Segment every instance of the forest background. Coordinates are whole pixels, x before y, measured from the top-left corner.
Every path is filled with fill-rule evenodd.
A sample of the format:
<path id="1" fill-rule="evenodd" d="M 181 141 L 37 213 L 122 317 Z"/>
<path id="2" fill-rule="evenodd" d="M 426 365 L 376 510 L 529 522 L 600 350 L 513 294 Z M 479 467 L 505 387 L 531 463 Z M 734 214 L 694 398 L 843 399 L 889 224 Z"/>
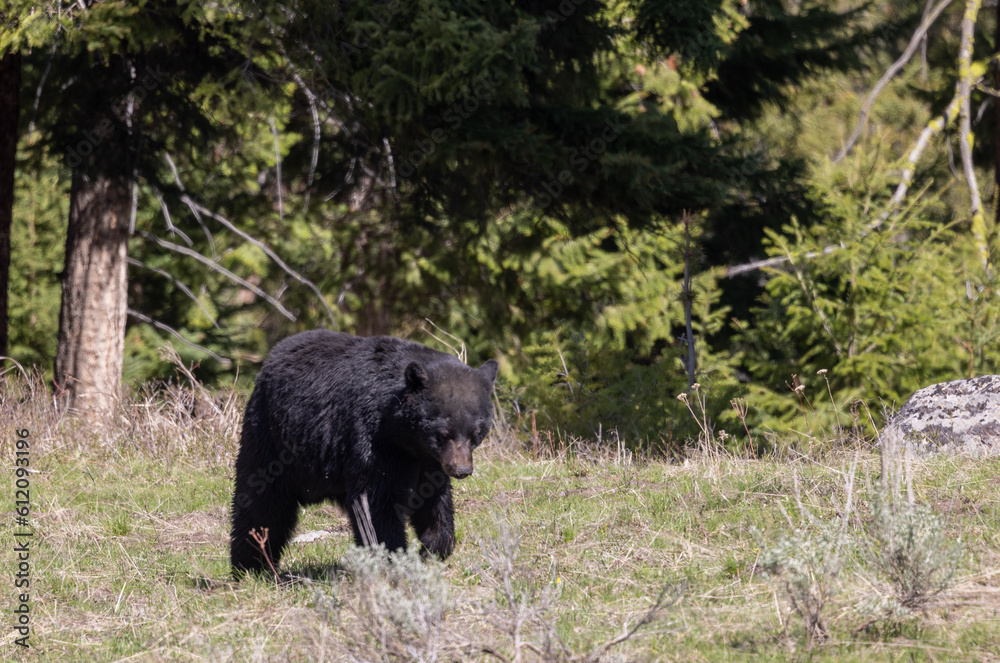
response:
<path id="1" fill-rule="evenodd" d="M 669 450 L 698 431 L 681 395 L 694 385 L 714 428 L 731 432 L 730 444 L 766 446 L 791 425 L 874 427 L 916 389 L 937 382 L 999 371 L 996 216 L 1000 149 L 996 3 L 737 0 L 313 2 L 27 2 L 12 0 L 0 12 L 0 134 L 17 148 L 0 149 L 0 203 L 10 199 L 8 338 L 4 355 L 45 373 L 57 398 L 78 401 L 75 356 L 104 356 L 90 389 L 106 393 L 175 378 L 176 367 L 161 351 L 170 344 L 204 384 L 248 387 L 271 345 L 287 335 L 311 327 L 407 337 L 478 362 L 493 356 L 502 362 L 498 398 L 512 423 L 561 436 L 603 437 L 632 447 Z M 885 72 L 906 53 L 863 117 L 862 106 Z M 863 402 L 873 416 L 848 414 Z"/>

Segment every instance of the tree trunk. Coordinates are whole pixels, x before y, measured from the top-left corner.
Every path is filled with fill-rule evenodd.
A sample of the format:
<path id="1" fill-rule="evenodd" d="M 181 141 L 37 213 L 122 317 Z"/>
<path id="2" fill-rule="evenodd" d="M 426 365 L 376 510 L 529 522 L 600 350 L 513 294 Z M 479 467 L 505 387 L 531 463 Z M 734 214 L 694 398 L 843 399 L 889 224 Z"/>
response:
<path id="1" fill-rule="evenodd" d="M 58 347 L 55 365 L 56 389 L 70 409 L 90 424 L 105 421 L 112 412 L 119 396 L 123 359 L 127 298 L 127 243 L 129 231 L 130 203 L 129 182 L 125 176 L 87 175 L 75 169 L 73 175 L 59 326 Z"/>
<path id="2" fill-rule="evenodd" d="M 21 72 L 21 54 L 14 52 L 0 58 L 0 356 L 6 356 L 8 352 L 8 308 L 10 245 L 14 196 L 14 177 L 18 131 L 19 95 Z"/>

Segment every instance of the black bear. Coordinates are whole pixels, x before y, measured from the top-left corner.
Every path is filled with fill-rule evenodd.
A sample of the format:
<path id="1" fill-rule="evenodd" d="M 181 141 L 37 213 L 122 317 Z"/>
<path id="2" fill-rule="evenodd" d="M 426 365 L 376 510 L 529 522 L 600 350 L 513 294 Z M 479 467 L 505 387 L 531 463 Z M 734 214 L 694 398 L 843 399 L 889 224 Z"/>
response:
<path id="1" fill-rule="evenodd" d="M 236 465 L 230 559 L 235 577 L 268 569 L 267 560 L 250 531 L 267 532 L 266 553 L 275 568 L 297 520 L 300 506 L 332 499 L 347 511 L 358 546 L 374 538 L 390 549 L 406 548 L 406 520 L 413 525 L 424 552 L 446 557 L 454 550 L 454 520 L 450 478 L 462 479 L 473 473 L 472 453 L 491 429 L 493 410 L 491 396 L 498 369 L 497 361 L 489 360 L 475 370 L 454 357 L 419 344 L 392 337 L 363 338 L 327 330 L 315 330 L 297 334 L 278 343 L 264 363 L 247 406 Z M 357 519 L 358 505 L 367 503 L 371 527 Z"/>

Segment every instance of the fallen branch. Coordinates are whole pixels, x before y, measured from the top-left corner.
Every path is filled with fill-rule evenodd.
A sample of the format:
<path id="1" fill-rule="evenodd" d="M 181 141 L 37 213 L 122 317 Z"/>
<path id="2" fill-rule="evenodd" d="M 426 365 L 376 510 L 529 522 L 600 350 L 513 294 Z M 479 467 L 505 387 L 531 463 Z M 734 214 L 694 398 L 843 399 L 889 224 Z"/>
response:
<path id="1" fill-rule="evenodd" d="M 683 595 L 686 589 L 686 582 L 679 585 L 668 584 L 664 586 L 653 606 L 629 630 L 597 647 L 585 660 L 591 663 L 597 663 L 611 648 L 623 643 L 632 638 L 640 629 L 654 620 L 660 611 L 677 603 Z"/>

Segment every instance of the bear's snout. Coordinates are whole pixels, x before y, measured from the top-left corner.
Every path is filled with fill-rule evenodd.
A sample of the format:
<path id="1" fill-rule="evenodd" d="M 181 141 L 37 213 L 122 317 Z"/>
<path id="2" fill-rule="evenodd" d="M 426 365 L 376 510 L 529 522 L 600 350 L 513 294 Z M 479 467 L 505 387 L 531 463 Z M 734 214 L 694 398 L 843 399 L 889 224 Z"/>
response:
<path id="1" fill-rule="evenodd" d="M 467 477 L 473 473 L 472 449 L 468 441 L 452 441 L 445 449 L 442 455 L 441 461 L 444 472 L 453 478 L 460 479 Z"/>
<path id="2" fill-rule="evenodd" d="M 454 466 L 450 467 L 446 466 L 445 469 L 446 473 L 452 477 L 458 479 L 462 479 L 470 476 L 473 472 L 473 468 L 472 464 L 467 466 Z"/>

